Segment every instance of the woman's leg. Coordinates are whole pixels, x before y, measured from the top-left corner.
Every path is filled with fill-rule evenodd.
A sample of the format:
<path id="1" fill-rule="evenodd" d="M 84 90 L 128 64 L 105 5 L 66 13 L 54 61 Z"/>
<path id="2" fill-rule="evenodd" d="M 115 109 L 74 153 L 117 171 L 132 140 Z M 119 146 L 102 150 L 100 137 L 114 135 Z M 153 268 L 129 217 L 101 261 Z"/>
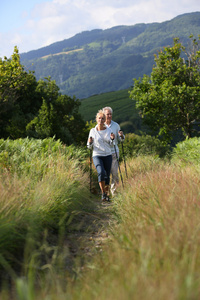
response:
<path id="1" fill-rule="evenodd" d="M 103 161 L 102 159 L 103 158 L 99 156 L 95 156 L 94 158 L 93 156 L 93 161 L 98 174 L 98 180 L 99 184 L 102 194 L 105 193 L 105 178 L 106 174 Z"/>
<path id="2" fill-rule="evenodd" d="M 106 192 L 105 187 L 105 181 L 100 181 L 99 184 L 102 194 Z"/>
<path id="3" fill-rule="evenodd" d="M 110 181 L 110 175 L 112 163 L 112 155 L 104 157 L 103 161 L 104 163 L 104 168 L 106 172 L 105 183 L 105 188 L 104 190 L 107 195 L 106 200 L 109 201 L 110 187 L 109 185 Z"/>
<path id="4" fill-rule="evenodd" d="M 107 156 L 103 157 L 103 162 L 104 168 L 106 172 L 107 176 L 105 178 L 105 184 L 108 185 L 109 185 L 110 181 L 110 175 L 112 163 L 112 155 Z"/>

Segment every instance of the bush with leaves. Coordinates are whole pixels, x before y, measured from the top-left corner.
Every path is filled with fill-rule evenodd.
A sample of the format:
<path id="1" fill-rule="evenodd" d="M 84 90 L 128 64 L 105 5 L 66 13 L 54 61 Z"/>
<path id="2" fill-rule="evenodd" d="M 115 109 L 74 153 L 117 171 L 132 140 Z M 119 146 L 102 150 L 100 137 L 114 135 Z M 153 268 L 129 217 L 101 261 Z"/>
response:
<path id="1" fill-rule="evenodd" d="M 196 137 L 193 138 L 189 139 L 188 139 L 177 144 L 172 153 L 172 160 L 175 161 L 179 160 L 177 161 L 184 163 L 189 163 L 187 162 L 198 164 L 200 163 L 200 138 Z"/>
<path id="2" fill-rule="evenodd" d="M 126 136 L 123 144 L 124 150 L 125 155 L 129 157 L 135 157 L 141 155 L 155 155 L 161 157 L 162 157 L 166 156 L 169 152 L 170 151 L 169 146 L 163 145 L 163 144 L 158 138 L 150 136 L 151 135 L 144 135 L 140 136 L 133 133 L 129 133 L 131 134 L 126 134 Z"/>

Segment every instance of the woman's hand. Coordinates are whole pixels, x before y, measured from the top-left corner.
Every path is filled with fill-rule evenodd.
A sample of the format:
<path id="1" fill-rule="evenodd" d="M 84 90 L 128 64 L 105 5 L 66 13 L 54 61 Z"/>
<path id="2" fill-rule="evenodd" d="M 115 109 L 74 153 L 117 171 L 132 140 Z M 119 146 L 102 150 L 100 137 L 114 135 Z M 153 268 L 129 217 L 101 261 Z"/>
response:
<path id="1" fill-rule="evenodd" d="M 93 143 L 93 138 L 91 137 L 89 137 L 88 142 L 90 145 Z"/>
<path id="2" fill-rule="evenodd" d="M 113 134 L 112 132 L 110 136 L 111 140 L 114 140 L 115 138 L 114 132 Z"/>

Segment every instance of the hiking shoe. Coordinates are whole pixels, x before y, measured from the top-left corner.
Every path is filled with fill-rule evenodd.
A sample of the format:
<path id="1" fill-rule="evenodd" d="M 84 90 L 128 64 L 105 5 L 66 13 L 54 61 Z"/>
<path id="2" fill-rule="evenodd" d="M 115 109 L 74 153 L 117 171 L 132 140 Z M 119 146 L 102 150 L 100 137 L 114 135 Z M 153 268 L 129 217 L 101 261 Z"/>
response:
<path id="1" fill-rule="evenodd" d="M 102 201 L 106 201 L 107 197 L 107 195 L 108 194 L 104 193 L 102 195 L 102 199 L 101 197 Z"/>
<path id="2" fill-rule="evenodd" d="M 111 201 L 108 195 L 106 195 L 106 201 L 110 202 Z"/>

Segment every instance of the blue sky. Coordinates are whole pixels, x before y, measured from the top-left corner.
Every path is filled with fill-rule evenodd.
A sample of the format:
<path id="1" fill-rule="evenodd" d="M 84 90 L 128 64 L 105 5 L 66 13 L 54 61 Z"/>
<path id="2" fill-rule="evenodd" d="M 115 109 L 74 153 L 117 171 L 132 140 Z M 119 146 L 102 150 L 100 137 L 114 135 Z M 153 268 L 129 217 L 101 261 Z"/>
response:
<path id="1" fill-rule="evenodd" d="M 0 17 L 0 57 L 3 58 L 5 56 L 10 57 L 14 50 L 14 46 L 18 47 L 20 53 L 26 52 L 46 46 L 58 41 L 66 39 L 80 32 L 97 28 L 104 29 L 119 25 L 133 25 L 139 23 L 144 23 L 161 22 L 170 20 L 180 14 L 200 11 L 200 4 L 199 0 L 142 0 L 17 0 L 1 0 Z"/>

